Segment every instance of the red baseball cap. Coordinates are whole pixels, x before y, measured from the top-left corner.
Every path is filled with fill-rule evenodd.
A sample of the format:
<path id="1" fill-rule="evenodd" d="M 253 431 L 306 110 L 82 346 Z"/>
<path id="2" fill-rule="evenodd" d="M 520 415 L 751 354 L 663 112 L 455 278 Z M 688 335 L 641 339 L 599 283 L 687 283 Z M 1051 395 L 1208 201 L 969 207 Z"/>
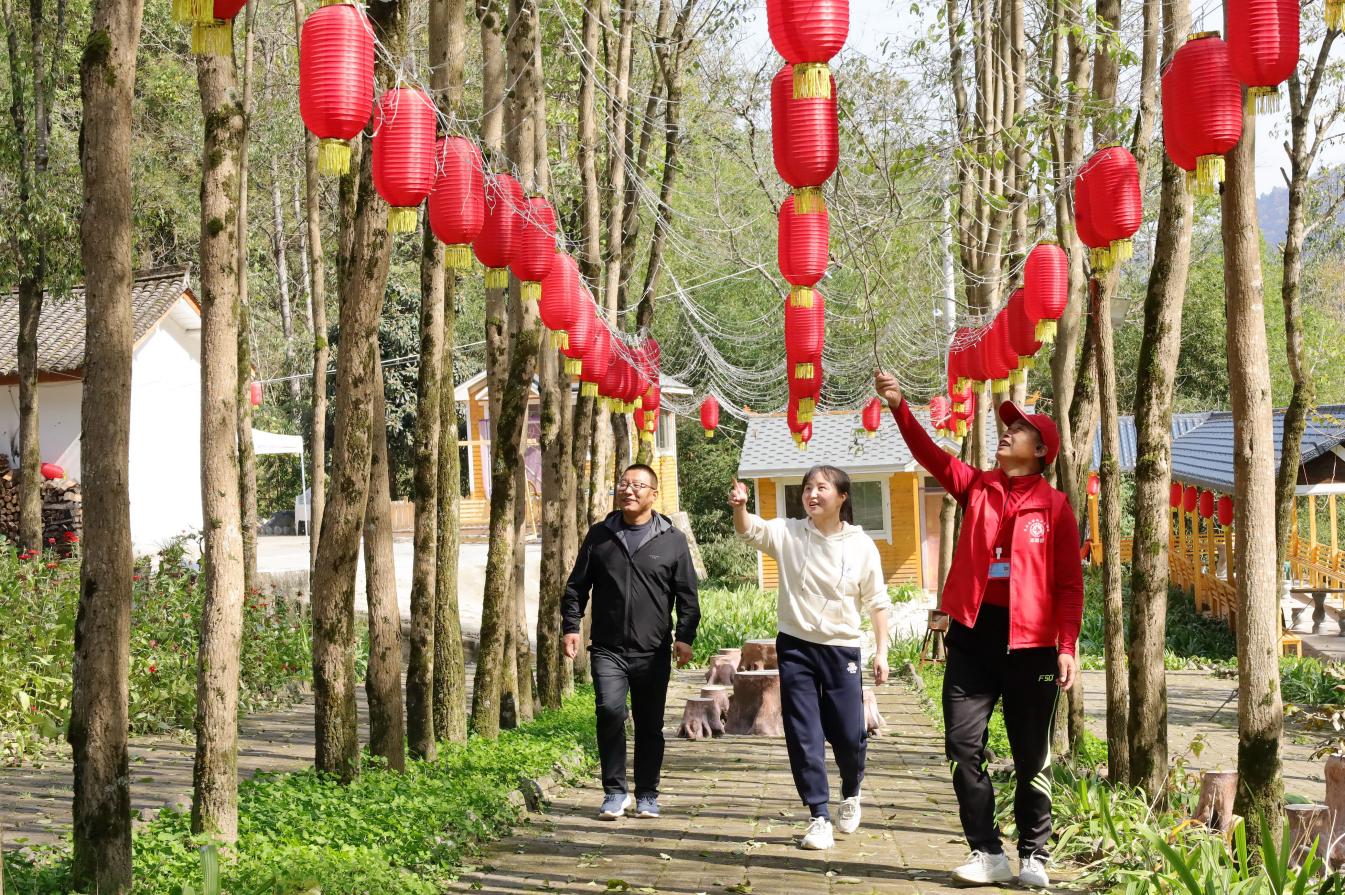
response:
<path id="1" fill-rule="evenodd" d="M 1046 448 L 1044 459 L 1045 464 L 1049 465 L 1055 460 L 1058 454 L 1060 443 L 1057 427 L 1051 417 L 1045 414 L 1028 414 L 1013 401 L 1005 401 L 999 405 L 998 414 L 1002 422 L 1007 426 L 1017 421 L 1021 420 L 1036 430 Z"/>

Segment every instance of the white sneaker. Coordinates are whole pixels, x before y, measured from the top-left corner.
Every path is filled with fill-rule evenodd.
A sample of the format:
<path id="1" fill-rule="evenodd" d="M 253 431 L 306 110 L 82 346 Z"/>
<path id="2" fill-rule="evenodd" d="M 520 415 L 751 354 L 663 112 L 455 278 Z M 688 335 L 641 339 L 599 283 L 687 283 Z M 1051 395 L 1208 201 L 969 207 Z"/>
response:
<path id="1" fill-rule="evenodd" d="M 859 827 L 861 819 L 861 813 L 860 795 L 844 799 L 839 808 L 837 820 L 835 824 L 835 830 L 844 834 L 854 833 Z"/>
<path id="2" fill-rule="evenodd" d="M 633 797 L 628 793 L 612 793 L 606 795 L 599 813 L 599 818 L 605 820 L 615 820 L 621 818 L 634 803 Z"/>
<path id="3" fill-rule="evenodd" d="M 1035 855 L 1021 858 L 1019 881 L 1021 885 L 1033 888 L 1046 888 L 1049 884 L 1049 879 L 1045 867 L 1045 860 Z"/>
<path id="4" fill-rule="evenodd" d="M 826 850 L 834 847 L 833 826 L 829 819 L 825 817 L 813 817 L 800 843 L 800 848 L 807 850 Z"/>
<path id="5" fill-rule="evenodd" d="M 958 882 L 971 885 L 987 885 L 1010 881 L 1013 877 L 1007 856 L 1003 853 L 991 854 L 973 850 L 968 861 L 952 871 L 952 878 Z"/>

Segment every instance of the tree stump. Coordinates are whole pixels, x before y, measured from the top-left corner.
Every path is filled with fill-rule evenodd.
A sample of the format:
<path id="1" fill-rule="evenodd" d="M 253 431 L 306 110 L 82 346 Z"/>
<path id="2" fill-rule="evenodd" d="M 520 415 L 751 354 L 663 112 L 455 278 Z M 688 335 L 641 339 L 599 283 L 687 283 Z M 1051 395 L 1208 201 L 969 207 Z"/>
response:
<path id="1" fill-rule="evenodd" d="M 731 658 L 736 668 L 736 666 L 741 657 L 741 647 L 729 647 L 727 648 L 720 648 L 715 655 Z"/>
<path id="2" fill-rule="evenodd" d="M 881 736 L 885 723 L 879 711 L 875 689 L 866 686 L 863 690 L 863 700 L 865 716 L 866 729 L 870 736 Z"/>
<path id="3" fill-rule="evenodd" d="M 734 735 L 783 736 L 783 731 L 779 674 L 777 669 L 764 670 L 745 670 L 737 672 L 734 679 L 734 692 L 725 726 L 726 732 Z"/>
<path id="4" fill-rule="evenodd" d="M 1215 831 L 1224 832 L 1232 829 L 1233 807 L 1237 789 L 1238 777 L 1236 771 L 1207 771 L 1202 776 L 1202 782 L 1194 819 Z"/>
<path id="5" fill-rule="evenodd" d="M 1292 866 L 1302 866 L 1314 842 L 1319 840 L 1315 856 L 1325 860 L 1330 832 L 1329 825 L 1329 808 L 1324 804 L 1292 804 L 1285 807 L 1291 845 L 1290 858 Z"/>
<path id="6" fill-rule="evenodd" d="M 696 740 L 723 736 L 725 732 L 723 717 L 714 698 L 692 697 L 687 700 L 682 723 L 677 732 L 677 737 Z"/>
<path id="7" fill-rule="evenodd" d="M 707 685 L 733 686 L 737 660 L 727 656 L 716 655 L 711 657 L 706 674 L 706 681 Z"/>
<path id="8" fill-rule="evenodd" d="M 1326 841 L 1320 851 L 1333 869 L 1345 865 L 1345 757 L 1335 755 L 1327 757 L 1325 764 L 1325 799 L 1328 810 L 1328 816 L 1326 822 Z"/>
<path id="9" fill-rule="evenodd" d="M 774 639 L 759 639 L 746 641 L 741 650 L 741 654 L 737 667 L 738 671 L 751 671 L 772 670 L 777 668 L 777 661 L 775 643 Z"/>
<path id="10" fill-rule="evenodd" d="M 708 685 L 701 688 L 700 698 L 708 698 L 714 701 L 719 710 L 721 718 L 727 717 L 731 702 L 731 694 L 728 687 L 719 685 Z"/>

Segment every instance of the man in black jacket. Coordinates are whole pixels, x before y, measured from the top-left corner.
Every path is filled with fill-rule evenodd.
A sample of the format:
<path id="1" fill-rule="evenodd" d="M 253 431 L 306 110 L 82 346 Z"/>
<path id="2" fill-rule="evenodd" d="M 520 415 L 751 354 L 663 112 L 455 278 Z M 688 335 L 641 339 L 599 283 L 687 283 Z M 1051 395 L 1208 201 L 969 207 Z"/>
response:
<path id="1" fill-rule="evenodd" d="M 599 816 L 614 821 L 634 805 L 638 817 L 658 817 L 658 786 L 664 751 L 663 719 L 671 670 L 670 645 L 680 668 L 690 662 L 699 616 L 697 582 L 686 537 L 666 517 L 652 510 L 658 491 L 658 476 L 651 467 L 636 463 L 625 470 L 615 490 L 620 509 L 590 528 L 580 549 L 562 600 L 565 655 L 577 656 L 583 612 L 592 592 L 590 661 L 596 697 L 597 732 L 605 797 Z M 635 745 L 635 799 L 627 789 L 625 724 L 628 692 L 631 699 Z M 677 619 L 674 642 L 671 617 L 675 608 Z"/>

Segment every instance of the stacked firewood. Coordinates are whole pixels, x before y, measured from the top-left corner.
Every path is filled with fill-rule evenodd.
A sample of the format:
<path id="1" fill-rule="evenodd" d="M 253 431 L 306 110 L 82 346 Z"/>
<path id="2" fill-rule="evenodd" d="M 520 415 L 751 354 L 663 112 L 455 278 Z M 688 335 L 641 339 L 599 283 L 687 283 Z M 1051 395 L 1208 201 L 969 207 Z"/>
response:
<path id="1" fill-rule="evenodd" d="M 82 498 L 79 482 L 63 477 L 43 482 L 41 490 L 43 509 L 43 533 L 44 547 L 67 553 L 71 546 L 82 534 Z M 0 454 L 0 534 L 13 543 L 18 541 L 19 509 L 18 471 L 10 467 L 7 458 Z"/>

